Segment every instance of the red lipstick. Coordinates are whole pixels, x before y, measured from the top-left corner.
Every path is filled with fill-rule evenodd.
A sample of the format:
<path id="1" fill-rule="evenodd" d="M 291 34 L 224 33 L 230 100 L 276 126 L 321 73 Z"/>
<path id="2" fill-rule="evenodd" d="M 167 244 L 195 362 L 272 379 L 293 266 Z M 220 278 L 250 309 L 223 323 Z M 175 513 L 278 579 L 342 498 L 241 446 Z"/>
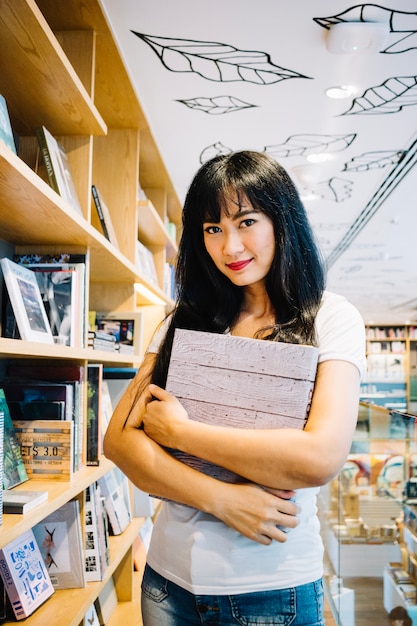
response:
<path id="1" fill-rule="evenodd" d="M 227 267 L 233 271 L 238 271 L 244 269 L 251 261 L 251 259 L 247 260 L 234 262 L 227 264 Z"/>

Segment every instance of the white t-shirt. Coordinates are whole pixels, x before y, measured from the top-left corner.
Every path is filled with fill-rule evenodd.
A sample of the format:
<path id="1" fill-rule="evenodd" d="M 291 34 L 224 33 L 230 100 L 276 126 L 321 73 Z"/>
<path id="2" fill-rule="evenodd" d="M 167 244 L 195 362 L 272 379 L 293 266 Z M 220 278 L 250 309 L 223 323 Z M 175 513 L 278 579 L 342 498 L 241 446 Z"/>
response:
<path id="1" fill-rule="evenodd" d="M 316 505 L 317 488 L 297 489 L 296 501 L 301 510 L 298 526 L 288 532 L 286 543 L 273 542 L 267 547 L 248 539 L 209 514 L 180 504 L 164 502 L 154 526 L 147 561 L 156 572 L 194 594 L 206 595 L 210 594 L 225 595 L 277 589 L 302 585 L 318 579 L 323 575 L 322 561 L 323 549 Z M 319 350 L 319 363 L 329 359 L 349 361 L 355 365 L 362 376 L 365 369 L 365 333 L 363 321 L 358 311 L 343 297 L 326 291 L 316 319 L 316 328 Z M 147 352 L 157 352 L 165 330 L 163 326 L 161 331 L 156 333 L 148 348 Z"/>

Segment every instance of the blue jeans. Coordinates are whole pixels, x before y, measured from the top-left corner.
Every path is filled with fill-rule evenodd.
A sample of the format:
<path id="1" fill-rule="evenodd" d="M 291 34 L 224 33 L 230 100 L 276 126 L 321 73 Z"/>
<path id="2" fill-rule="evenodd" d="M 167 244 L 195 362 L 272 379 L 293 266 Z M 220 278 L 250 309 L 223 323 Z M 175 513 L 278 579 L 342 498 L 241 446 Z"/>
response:
<path id="1" fill-rule="evenodd" d="M 321 580 L 297 587 L 273 591 L 258 592 L 233 595 L 194 595 L 159 575 L 147 565 L 145 569 L 142 585 L 142 617 L 144 626 L 257 626 L 261 625 L 298 626 L 324 626 L 323 609 L 323 589 Z"/>

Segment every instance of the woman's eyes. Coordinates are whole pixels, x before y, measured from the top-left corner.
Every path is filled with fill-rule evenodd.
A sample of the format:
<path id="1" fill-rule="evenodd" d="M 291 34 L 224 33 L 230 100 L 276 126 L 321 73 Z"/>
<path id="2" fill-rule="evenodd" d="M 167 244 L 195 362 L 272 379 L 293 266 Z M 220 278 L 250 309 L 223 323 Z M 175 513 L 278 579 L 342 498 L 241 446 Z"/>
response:
<path id="1" fill-rule="evenodd" d="M 251 218 L 246 218 L 244 219 L 238 223 L 238 227 L 241 228 L 246 228 L 253 225 L 256 221 L 255 219 Z M 211 225 L 209 226 L 204 227 L 204 232 L 210 234 L 216 234 L 222 231 L 221 226 Z"/>
<path id="2" fill-rule="evenodd" d="M 244 220 L 240 223 L 241 228 L 242 226 L 247 227 L 252 225 L 255 223 L 255 219 L 251 218 L 248 218 Z"/>
<path id="3" fill-rule="evenodd" d="M 204 232 L 208 233 L 209 234 L 215 234 L 221 231 L 220 227 L 216 226 L 208 226 L 204 228 Z"/>

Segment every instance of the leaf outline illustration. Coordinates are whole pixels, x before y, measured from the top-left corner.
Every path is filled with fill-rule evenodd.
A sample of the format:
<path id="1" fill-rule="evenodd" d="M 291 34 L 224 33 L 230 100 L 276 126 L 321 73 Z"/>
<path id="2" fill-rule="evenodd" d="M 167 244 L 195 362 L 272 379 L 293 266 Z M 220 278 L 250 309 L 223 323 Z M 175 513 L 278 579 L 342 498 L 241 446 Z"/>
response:
<path id="1" fill-rule="evenodd" d="M 348 148 L 356 138 L 356 133 L 350 133 L 346 134 L 331 135 L 323 134 L 298 134 L 289 136 L 284 142 L 280 144 L 265 146 L 264 151 L 271 156 L 275 157 L 304 156 L 312 153 L 335 152 L 344 150 Z"/>
<path id="2" fill-rule="evenodd" d="M 349 162 L 345 163 L 344 167 L 342 171 L 363 172 L 375 169 L 381 169 L 397 163 L 404 157 L 404 151 L 400 150 L 388 150 L 384 151 L 372 151 L 366 152 L 359 156 L 352 158 Z"/>
<path id="3" fill-rule="evenodd" d="M 208 80 L 219 82 L 243 81 L 263 85 L 276 83 L 286 79 L 295 78 L 309 78 L 309 77 L 273 64 L 268 53 L 256 51 L 239 50 L 233 46 L 217 42 L 209 42 L 148 35 L 132 30 L 131 32 L 151 47 L 157 55 L 166 69 L 175 72 L 193 72 Z"/>
<path id="4" fill-rule="evenodd" d="M 350 109 L 341 115 L 370 114 L 390 114 L 400 112 L 404 106 L 411 106 L 417 104 L 417 76 L 409 76 L 407 77 L 393 77 L 388 79 L 381 84 L 367 89 L 360 97 L 354 99 Z"/>
<path id="5" fill-rule="evenodd" d="M 210 115 L 222 115 L 258 106 L 256 105 L 245 102 L 234 96 L 216 96 L 211 98 L 205 97 L 200 97 L 184 100 L 176 100 L 193 110 L 198 110 L 206 113 Z"/>

